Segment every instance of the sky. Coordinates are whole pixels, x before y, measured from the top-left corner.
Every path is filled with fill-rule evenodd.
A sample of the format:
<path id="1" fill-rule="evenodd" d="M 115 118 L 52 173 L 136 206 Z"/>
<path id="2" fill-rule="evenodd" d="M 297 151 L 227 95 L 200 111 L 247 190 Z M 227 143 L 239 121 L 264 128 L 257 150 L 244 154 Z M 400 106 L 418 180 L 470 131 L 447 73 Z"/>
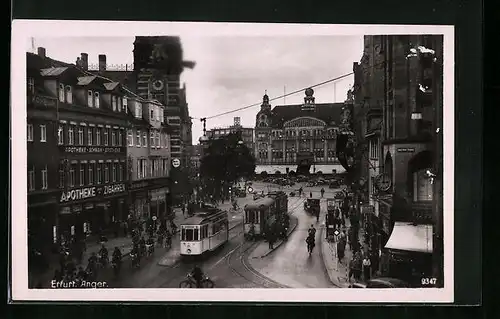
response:
<path id="1" fill-rule="evenodd" d="M 184 36 L 180 35 L 185 59 L 197 62 L 193 70 L 186 69 L 180 79 L 186 84 L 189 109 L 190 114 L 193 118 L 193 144 L 197 144 L 202 132 L 202 125 L 199 118 L 208 117 L 253 104 L 260 103 L 266 90 L 271 99 L 293 91 L 299 90 L 352 72 L 353 62 L 359 62 L 363 49 L 363 36 L 316 35 L 312 36 L 301 35 L 295 36 Z M 27 46 L 27 52 L 37 47 L 44 47 L 48 57 L 73 64 L 82 52 L 88 53 L 90 65 L 98 63 L 98 54 L 106 54 L 108 65 L 133 64 L 133 45 L 134 37 L 54 37 L 33 38 Z M 353 82 L 352 75 L 341 80 L 314 88 L 316 103 L 344 102 L 346 94 Z M 207 120 L 207 129 L 232 125 L 234 116 L 240 117 L 242 126 L 255 127 L 255 117 L 260 108 L 256 106 L 245 110 Z M 300 92 L 282 99 L 270 102 L 273 106 L 287 104 L 298 104 L 303 102 L 304 93 Z"/>

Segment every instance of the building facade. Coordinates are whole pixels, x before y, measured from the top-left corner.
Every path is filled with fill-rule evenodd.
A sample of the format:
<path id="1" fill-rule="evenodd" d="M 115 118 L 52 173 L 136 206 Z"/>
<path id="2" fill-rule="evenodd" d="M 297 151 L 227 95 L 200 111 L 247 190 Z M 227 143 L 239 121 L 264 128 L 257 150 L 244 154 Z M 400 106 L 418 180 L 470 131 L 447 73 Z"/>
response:
<path id="1" fill-rule="evenodd" d="M 302 161 L 307 161 L 314 171 L 323 170 L 323 173 L 331 173 L 334 164 L 338 164 L 336 153 L 336 138 L 340 126 L 343 103 L 316 103 L 312 88 L 305 91 L 304 103 L 296 105 L 282 105 L 271 108 L 267 94 L 263 98 L 261 108 L 256 117 L 255 136 L 255 153 L 257 165 L 291 165 L 293 170 Z"/>
<path id="2" fill-rule="evenodd" d="M 248 147 L 252 155 L 255 156 L 255 149 L 254 132 L 254 128 L 243 127 L 241 124 L 240 117 L 235 117 L 233 125 L 228 127 L 224 127 L 214 128 L 206 132 L 206 136 L 209 140 L 213 139 L 217 139 L 229 135 L 227 134 L 237 133 L 241 134 L 241 140 L 243 141 L 244 145 Z"/>
<path id="3" fill-rule="evenodd" d="M 111 229 L 121 220 L 126 218 L 127 181 L 125 136 L 127 125 L 127 113 L 124 107 L 124 91 L 121 85 L 84 72 L 73 65 L 53 66 L 31 71 L 35 79 L 35 90 L 43 91 L 48 100 L 55 101 L 53 105 L 46 107 L 45 114 L 51 114 L 51 125 L 46 128 L 46 140 L 53 140 L 49 145 L 56 145 L 56 150 L 49 148 L 39 152 L 32 148 L 28 148 L 28 162 L 43 166 L 42 161 L 48 162 L 41 173 L 42 179 L 42 189 L 57 188 L 56 204 L 52 213 L 52 242 L 56 243 L 64 237 L 74 236 L 79 237 Z M 36 166 L 33 174 L 28 170 L 28 181 L 36 174 Z M 47 179 L 52 182 L 51 187 L 43 183 Z M 30 69 L 30 56 L 28 52 L 28 69 Z M 42 141 L 44 133 L 42 128 L 40 133 Z M 47 59 L 44 55 L 37 58 Z M 33 81 L 29 75 L 28 82 Z M 28 135 L 30 129 L 28 121 Z"/>
<path id="4" fill-rule="evenodd" d="M 442 227 L 440 223 L 442 212 L 442 187 L 436 173 L 441 171 L 442 146 L 438 137 L 442 120 L 442 36 L 416 36 L 365 36 L 365 49 L 360 63 L 354 65 L 355 79 L 354 87 L 357 146 L 367 160 L 362 161 L 359 170 L 360 178 L 367 180 L 366 196 L 360 195 L 361 199 L 369 198 L 363 203 L 370 207 L 369 214 L 372 249 L 378 250 L 384 262 L 380 264 L 380 270 L 384 273 L 409 280 L 417 280 L 423 276 L 432 276 L 435 256 L 442 255 Z"/>
<path id="5" fill-rule="evenodd" d="M 164 106 L 156 101 L 147 100 L 137 97 L 130 97 L 128 101 L 129 127 L 127 134 L 127 163 L 129 178 L 129 218 L 147 220 L 154 217 L 162 219 L 168 215 L 169 199 L 170 190 L 169 175 L 171 163 L 168 129 L 164 121 Z"/>

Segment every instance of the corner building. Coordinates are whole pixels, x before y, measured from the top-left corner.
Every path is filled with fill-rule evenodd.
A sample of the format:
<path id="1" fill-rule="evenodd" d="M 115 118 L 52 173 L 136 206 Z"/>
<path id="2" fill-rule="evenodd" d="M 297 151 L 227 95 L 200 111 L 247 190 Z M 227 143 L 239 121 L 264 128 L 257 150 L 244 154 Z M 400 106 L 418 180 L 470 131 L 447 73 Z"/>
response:
<path id="1" fill-rule="evenodd" d="M 442 194 L 441 177 L 442 145 L 439 138 L 442 126 L 442 57 L 443 36 L 413 35 L 409 36 L 365 36 L 365 49 L 360 63 L 354 65 L 355 79 L 354 89 L 355 93 L 358 142 L 365 145 L 371 165 L 366 160 L 360 170 L 360 177 L 367 180 L 369 186 L 366 190 L 369 199 L 365 204 L 374 207 L 369 217 L 372 249 L 378 249 L 382 258 L 380 269 L 382 273 L 418 284 L 419 278 L 432 276 L 436 255 L 442 256 Z M 420 48 L 432 49 L 420 52 Z"/>
<path id="2" fill-rule="evenodd" d="M 127 121 L 126 99 L 123 88 L 120 83 L 108 81 L 85 72 L 73 65 L 61 66 L 39 69 L 38 84 L 44 91 L 47 96 L 53 98 L 56 102 L 51 111 L 54 125 L 52 138 L 56 141 L 57 147 L 55 158 L 58 168 L 47 176 L 56 176 L 58 190 L 56 215 L 53 230 L 53 243 L 57 242 L 63 237 L 75 236 L 79 237 L 113 230 L 117 223 L 126 217 L 127 178 L 126 169 L 126 148 L 125 144 Z M 41 155 L 28 152 L 28 161 Z"/>

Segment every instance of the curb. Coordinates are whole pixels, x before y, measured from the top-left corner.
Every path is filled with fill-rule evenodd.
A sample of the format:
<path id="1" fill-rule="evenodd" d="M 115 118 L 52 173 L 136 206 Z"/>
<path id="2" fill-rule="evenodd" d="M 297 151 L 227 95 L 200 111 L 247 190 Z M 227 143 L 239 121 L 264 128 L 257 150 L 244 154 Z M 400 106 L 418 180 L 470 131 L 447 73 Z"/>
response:
<path id="1" fill-rule="evenodd" d="M 289 230 L 287 234 L 287 238 L 293 232 L 298 225 L 298 218 L 294 216 L 293 217 L 291 214 L 290 219 L 294 219 L 295 223 Z M 282 240 L 281 240 L 275 247 L 260 257 L 261 258 L 262 258 L 266 257 L 272 253 L 278 248 L 286 241 Z"/>
<path id="2" fill-rule="evenodd" d="M 322 227 L 320 233 L 320 251 L 319 253 L 321 258 L 323 262 L 322 264 L 325 272 L 330 281 L 335 287 L 340 288 L 347 288 L 348 285 L 344 284 L 343 284 L 337 279 L 340 277 L 331 274 L 328 270 L 328 268 L 323 252 L 323 247 L 325 239 L 323 236 L 325 229 L 326 228 Z"/>

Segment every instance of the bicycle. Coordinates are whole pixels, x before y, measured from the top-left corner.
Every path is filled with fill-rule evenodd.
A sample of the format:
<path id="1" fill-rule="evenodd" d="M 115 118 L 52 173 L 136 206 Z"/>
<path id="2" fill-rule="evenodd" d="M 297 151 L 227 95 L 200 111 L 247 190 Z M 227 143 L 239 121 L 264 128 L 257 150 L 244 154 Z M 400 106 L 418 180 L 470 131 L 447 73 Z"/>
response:
<path id="1" fill-rule="evenodd" d="M 180 288 L 197 288 L 197 284 L 191 274 L 187 274 L 187 279 L 180 282 L 179 287 Z M 214 288 L 215 286 L 214 282 L 207 276 L 205 276 L 202 280 L 200 284 L 201 288 Z"/>

